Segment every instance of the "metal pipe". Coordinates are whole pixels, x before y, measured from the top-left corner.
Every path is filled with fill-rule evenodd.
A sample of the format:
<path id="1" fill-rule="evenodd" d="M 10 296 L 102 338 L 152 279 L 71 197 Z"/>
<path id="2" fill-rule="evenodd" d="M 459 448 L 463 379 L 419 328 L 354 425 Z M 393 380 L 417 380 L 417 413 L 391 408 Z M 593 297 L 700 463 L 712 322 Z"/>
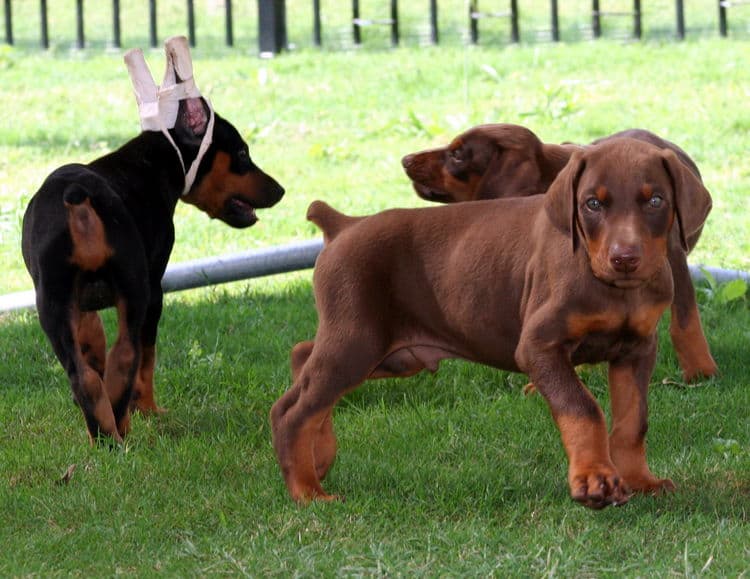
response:
<path id="1" fill-rule="evenodd" d="M 221 256 L 188 261 L 168 266 L 162 281 L 162 286 L 165 292 L 170 292 L 258 277 L 312 268 L 323 245 L 322 239 L 318 239 Z M 35 290 L 30 290 L 0 296 L 0 312 L 26 309 L 35 307 Z"/>
<path id="2" fill-rule="evenodd" d="M 171 292 L 240 280 L 308 269 L 312 268 L 323 246 L 323 240 L 317 239 L 215 257 L 198 259 L 168 266 L 162 281 L 162 286 L 165 292 Z M 691 276 L 696 281 L 704 279 L 703 270 L 709 272 L 718 283 L 725 283 L 737 279 L 743 279 L 750 285 L 750 272 L 695 265 L 689 265 Z M 0 312 L 5 312 L 35 307 L 35 292 L 30 290 L 0 296 Z"/>

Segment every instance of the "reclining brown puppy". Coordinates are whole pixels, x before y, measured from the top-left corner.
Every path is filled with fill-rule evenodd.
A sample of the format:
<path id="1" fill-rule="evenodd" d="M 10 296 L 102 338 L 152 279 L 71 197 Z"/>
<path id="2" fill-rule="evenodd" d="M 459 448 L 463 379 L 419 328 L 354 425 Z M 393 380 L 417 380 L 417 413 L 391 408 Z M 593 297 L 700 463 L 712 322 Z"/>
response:
<path id="1" fill-rule="evenodd" d="M 314 341 L 299 343 L 292 352 L 293 385 L 271 408 L 273 443 L 288 490 L 296 501 L 335 499 L 320 486 L 337 453 L 331 412 L 339 399 L 367 379 L 412 375 L 424 369 L 435 371 L 442 358 L 461 358 L 528 375 L 549 404 L 569 460 L 569 484 L 572 498 L 594 509 L 627 501 L 631 491 L 651 493 L 674 489 L 671 480 L 654 477 L 646 463 L 647 391 L 656 356 L 656 324 L 672 298 L 672 280 L 667 258 L 667 241 L 671 228 L 681 228 L 686 237 L 701 227 L 711 207 L 711 197 L 698 179 L 672 153 L 633 139 L 614 139 L 576 153 L 544 196 L 493 200 L 442 207 L 391 210 L 368 217 L 350 218 L 317 201 L 312 204 L 307 214 L 325 233 L 326 244 L 315 265 L 314 286 L 320 324 Z M 576 363 L 608 361 L 613 421 L 609 436 L 602 410 L 574 372 Z"/>
<path id="2" fill-rule="evenodd" d="M 486 199 L 523 196 L 544 193 L 575 151 L 581 149 L 578 145 L 566 144 L 560 145 L 544 143 L 528 128 L 512 124 L 488 124 L 474 127 L 456 137 L 449 145 L 406 155 L 401 162 L 418 195 L 426 200 L 448 203 Z M 703 332 L 686 255 L 697 244 L 701 228 L 681 238 L 676 230 L 670 238 L 669 259 L 673 274 L 675 293 L 671 314 L 670 333 L 685 380 L 690 381 L 716 374 L 717 367 Z M 672 150 L 699 180 L 700 172 L 690 157 L 678 146 L 646 130 L 632 129 L 593 142 L 595 144 L 614 138 L 627 137 L 651 143 L 660 148 Z"/>

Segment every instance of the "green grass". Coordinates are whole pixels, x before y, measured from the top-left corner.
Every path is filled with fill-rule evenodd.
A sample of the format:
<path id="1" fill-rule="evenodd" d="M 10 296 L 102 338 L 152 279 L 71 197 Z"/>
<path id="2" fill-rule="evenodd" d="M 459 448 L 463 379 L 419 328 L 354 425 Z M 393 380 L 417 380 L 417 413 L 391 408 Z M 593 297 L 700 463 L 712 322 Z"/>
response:
<path id="1" fill-rule="evenodd" d="M 566 466 L 557 431 L 541 398 L 520 395 L 526 378 L 460 362 L 445 363 L 438 374 L 372 383 L 344 399 L 335 417 L 341 450 L 325 488 L 347 496 L 346 503 L 299 508 L 289 501 L 269 442 L 268 409 L 289 384 L 288 353 L 293 343 L 313 336 L 316 322 L 309 271 L 168 295 L 160 332 L 156 398 L 171 411 L 160 418 L 135 418 L 133 432 L 119 451 L 88 447 L 81 414 L 70 401 L 69 386 L 31 311 L 0 318 L 0 575 L 289 575 L 738 576 L 750 570 L 750 470 L 749 307 L 746 297 L 726 305 L 703 297 L 701 307 L 705 328 L 723 375 L 690 388 L 683 386 L 663 321 L 660 353 L 650 400 L 649 458 L 655 473 L 674 479 L 679 492 L 659 499 L 638 497 L 622 508 L 591 512 L 569 501 L 565 481 Z M 330 52 L 299 51 L 267 62 L 215 47 L 195 50 L 196 79 L 219 110 L 249 139 L 254 160 L 287 187 L 288 195 L 251 230 L 233 231 L 184 205 L 177 208 L 174 262 L 317 236 L 303 215 L 311 199 L 324 198 L 345 211 L 362 214 L 388 207 L 421 205 L 399 168 L 402 154 L 441 143 L 474 123 L 497 121 L 525 123 L 548 141 L 586 141 L 631 126 L 647 127 L 679 143 L 695 158 L 714 197 L 714 208 L 691 262 L 750 270 L 748 219 L 750 120 L 745 102 L 750 79 L 744 42 L 704 38 L 687 42 L 532 44 L 513 48 L 449 46 L 388 51 Z M 19 254 L 20 220 L 27 201 L 50 170 L 65 162 L 91 160 L 137 132 L 135 106 L 119 53 L 41 54 L 23 48 L 0 51 L 0 93 L 7 119 L 0 128 L 0 294 L 31 287 Z M 606 408 L 608 402 L 604 369 L 583 368 L 583 378 Z M 148 53 L 153 70 L 161 71 L 161 54 Z M 77 465 L 68 484 L 57 484 L 70 465 Z"/>

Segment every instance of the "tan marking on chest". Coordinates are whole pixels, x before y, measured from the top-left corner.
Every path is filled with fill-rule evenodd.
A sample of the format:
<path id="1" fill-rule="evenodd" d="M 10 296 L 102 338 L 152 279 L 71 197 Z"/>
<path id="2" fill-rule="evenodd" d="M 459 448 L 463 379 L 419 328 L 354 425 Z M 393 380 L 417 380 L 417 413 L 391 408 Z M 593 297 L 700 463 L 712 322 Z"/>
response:
<path id="1" fill-rule="evenodd" d="M 656 304 L 645 304 L 632 311 L 622 311 L 615 309 L 592 313 L 575 313 L 568 316 L 566 321 L 569 337 L 573 339 L 579 339 L 593 333 L 610 333 L 627 330 L 643 337 L 648 336 L 654 333 L 661 315 L 669 304 L 665 302 Z"/>

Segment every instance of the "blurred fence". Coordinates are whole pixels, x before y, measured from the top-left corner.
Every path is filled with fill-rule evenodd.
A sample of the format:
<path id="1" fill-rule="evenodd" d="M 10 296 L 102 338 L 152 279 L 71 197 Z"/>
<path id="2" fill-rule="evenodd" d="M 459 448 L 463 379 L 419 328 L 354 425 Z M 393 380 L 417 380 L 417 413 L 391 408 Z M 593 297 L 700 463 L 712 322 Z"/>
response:
<path id="1" fill-rule="evenodd" d="M 6 43 L 48 48 L 52 45 L 68 44 L 78 49 L 100 45 L 117 48 L 127 45 L 149 44 L 155 48 L 161 38 L 174 34 L 185 34 L 193 47 L 200 42 L 236 46 L 239 29 L 241 44 L 248 49 L 255 45 L 260 53 L 275 53 L 288 47 L 309 45 L 328 48 L 355 47 L 367 43 L 396 46 L 405 39 L 420 44 L 437 44 L 446 41 L 506 43 L 592 39 L 607 36 L 635 39 L 653 36 L 669 36 L 682 39 L 691 32 L 727 35 L 746 33 L 750 28 L 750 0 L 407 0 L 292 0 L 3 0 L 2 17 Z"/>

